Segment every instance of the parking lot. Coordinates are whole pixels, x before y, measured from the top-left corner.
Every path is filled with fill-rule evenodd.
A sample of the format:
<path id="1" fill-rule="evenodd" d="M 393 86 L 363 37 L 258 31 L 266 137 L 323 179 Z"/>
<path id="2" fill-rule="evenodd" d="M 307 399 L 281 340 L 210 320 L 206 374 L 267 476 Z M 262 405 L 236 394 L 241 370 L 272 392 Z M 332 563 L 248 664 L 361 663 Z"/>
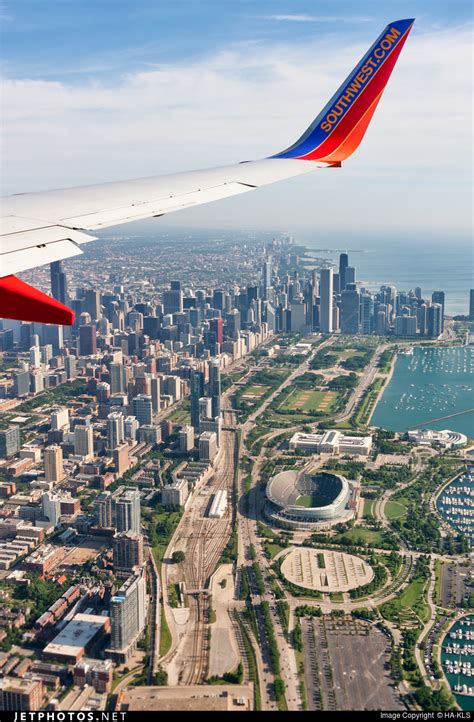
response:
<path id="1" fill-rule="evenodd" d="M 447 563 L 443 565 L 441 589 L 441 605 L 445 608 L 454 607 L 460 605 L 465 597 L 469 595 L 470 589 L 466 583 L 470 580 L 471 566 L 468 560 L 464 562 L 456 563 Z"/>
<path id="2" fill-rule="evenodd" d="M 302 626 L 305 660 L 305 679 L 309 710 L 400 710 L 404 709 L 397 690 L 390 677 L 388 666 L 390 655 L 390 640 L 378 629 L 366 623 L 346 617 L 339 619 L 302 619 Z"/>

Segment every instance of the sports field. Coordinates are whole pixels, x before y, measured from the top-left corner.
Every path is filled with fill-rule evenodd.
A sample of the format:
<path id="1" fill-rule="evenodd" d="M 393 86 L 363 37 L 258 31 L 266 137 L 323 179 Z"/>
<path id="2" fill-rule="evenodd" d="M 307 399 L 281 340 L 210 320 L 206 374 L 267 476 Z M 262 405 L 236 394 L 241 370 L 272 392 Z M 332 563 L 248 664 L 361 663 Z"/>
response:
<path id="1" fill-rule="evenodd" d="M 294 389 L 285 399 L 279 408 L 279 412 L 292 411 L 299 411 L 303 412 L 316 411 L 331 411 L 336 402 L 338 392 L 321 389 L 307 390 L 309 389 Z"/>

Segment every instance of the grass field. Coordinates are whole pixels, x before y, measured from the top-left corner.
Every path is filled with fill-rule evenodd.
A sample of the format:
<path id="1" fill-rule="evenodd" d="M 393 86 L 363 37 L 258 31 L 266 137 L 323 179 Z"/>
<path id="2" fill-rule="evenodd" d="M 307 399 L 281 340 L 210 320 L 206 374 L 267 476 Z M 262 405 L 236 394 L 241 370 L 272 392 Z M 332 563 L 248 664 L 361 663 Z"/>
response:
<path id="1" fill-rule="evenodd" d="M 364 528 L 359 526 L 360 527 L 355 527 L 344 533 L 344 536 L 350 538 L 352 541 L 361 539 L 362 541 L 374 546 L 383 541 L 383 532 L 381 531 Z"/>
<path id="2" fill-rule="evenodd" d="M 385 516 L 390 520 L 400 519 L 406 516 L 407 510 L 405 505 L 397 501 L 388 501 L 384 507 Z"/>
<path id="3" fill-rule="evenodd" d="M 285 413 L 285 410 L 307 412 L 312 410 L 321 411 L 331 411 L 336 402 L 337 396 L 337 392 L 318 389 L 312 390 L 303 389 L 296 390 L 286 397 L 278 411 Z"/>
<path id="4" fill-rule="evenodd" d="M 268 391 L 269 387 L 267 386 L 255 384 L 245 388 L 245 392 L 243 395 L 244 398 L 248 396 L 257 397 L 261 396 Z"/>
<path id="5" fill-rule="evenodd" d="M 296 505 L 302 507 L 309 508 L 313 506 L 313 497 L 311 496 L 307 496 L 303 495 L 298 497 L 296 501 Z"/>
<path id="6" fill-rule="evenodd" d="M 369 499 L 364 500 L 363 516 L 366 518 L 373 518 L 374 516 L 374 500 L 370 499 Z"/>

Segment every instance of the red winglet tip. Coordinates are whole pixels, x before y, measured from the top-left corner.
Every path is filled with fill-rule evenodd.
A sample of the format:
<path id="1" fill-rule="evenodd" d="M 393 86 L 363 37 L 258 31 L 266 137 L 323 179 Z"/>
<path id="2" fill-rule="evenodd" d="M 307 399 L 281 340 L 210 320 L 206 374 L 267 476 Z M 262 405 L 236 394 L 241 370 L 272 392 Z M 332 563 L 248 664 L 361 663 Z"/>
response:
<path id="1" fill-rule="evenodd" d="M 0 317 L 19 320 L 46 323 L 66 325 L 72 325 L 74 321 L 74 312 L 55 299 L 41 292 L 13 275 L 0 278 Z"/>

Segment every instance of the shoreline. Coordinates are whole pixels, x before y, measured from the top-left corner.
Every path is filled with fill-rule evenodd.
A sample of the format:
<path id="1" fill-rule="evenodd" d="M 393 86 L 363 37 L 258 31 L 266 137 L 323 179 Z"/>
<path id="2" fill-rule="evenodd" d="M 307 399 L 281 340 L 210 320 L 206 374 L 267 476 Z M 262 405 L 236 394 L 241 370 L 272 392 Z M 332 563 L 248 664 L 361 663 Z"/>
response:
<path id="1" fill-rule="evenodd" d="M 399 354 L 396 350 L 394 353 L 391 363 L 390 369 L 378 394 L 376 400 L 370 413 L 370 415 L 367 421 L 367 426 L 371 426 L 372 418 L 379 403 L 385 391 L 392 379 L 394 372 L 395 367 Z"/>

